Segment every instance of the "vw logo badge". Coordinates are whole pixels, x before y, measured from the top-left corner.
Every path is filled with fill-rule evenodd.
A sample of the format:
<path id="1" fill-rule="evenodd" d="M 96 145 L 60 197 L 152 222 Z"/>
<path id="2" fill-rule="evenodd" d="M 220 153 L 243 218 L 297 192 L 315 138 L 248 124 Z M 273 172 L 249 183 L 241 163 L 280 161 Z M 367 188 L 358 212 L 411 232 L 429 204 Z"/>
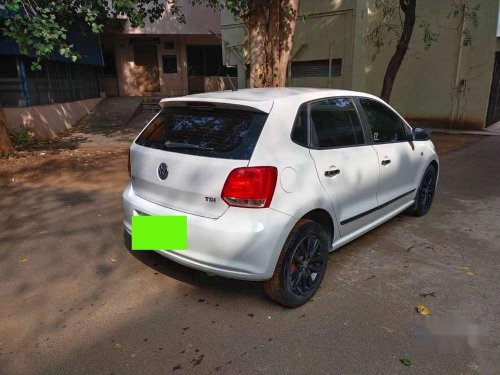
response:
<path id="1" fill-rule="evenodd" d="M 168 178 L 169 172 L 168 167 L 165 163 L 161 163 L 158 168 L 158 175 L 161 180 L 166 180 L 167 176 Z"/>

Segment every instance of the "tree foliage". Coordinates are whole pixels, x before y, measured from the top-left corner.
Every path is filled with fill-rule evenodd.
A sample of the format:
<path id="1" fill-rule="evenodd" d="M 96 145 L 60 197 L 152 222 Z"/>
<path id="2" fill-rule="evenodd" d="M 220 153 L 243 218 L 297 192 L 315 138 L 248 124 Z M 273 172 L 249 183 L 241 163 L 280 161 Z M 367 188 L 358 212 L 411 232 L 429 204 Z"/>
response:
<path id="1" fill-rule="evenodd" d="M 393 0 L 376 0 L 373 7 L 373 11 L 375 15 L 375 20 L 372 24 L 365 40 L 374 47 L 374 52 L 371 57 L 374 61 L 378 54 L 385 48 L 395 44 L 400 37 L 403 31 L 404 19 L 404 14 L 402 5 L 407 1 Z M 464 47 L 468 47 L 472 46 L 473 34 L 474 29 L 479 25 L 479 17 L 480 3 L 472 4 L 470 0 L 448 0 L 449 4 L 448 19 L 454 18 L 460 20 L 456 28 L 457 32 L 462 34 L 461 42 Z M 439 38 L 441 30 L 439 26 L 433 25 L 427 20 L 417 14 L 416 18 L 419 27 L 422 31 L 422 40 L 424 44 L 424 49 L 428 50 Z"/>
<path id="2" fill-rule="evenodd" d="M 79 27 L 83 32 L 100 34 L 105 26 L 122 17 L 127 17 L 133 26 L 144 26 L 146 20 L 153 22 L 161 17 L 165 9 L 165 0 L 95 0 L 91 1 L 81 0 L 0 0 L 0 13 L 3 17 L 1 28 L 2 34 L 17 43 L 22 53 L 33 55 L 36 59 L 31 68 L 40 69 L 40 61 L 57 53 L 73 61 L 82 58 L 74 49 L 68 38 L 68 30 L 72 27 Z M 178 10 L 174 5 L 172 12 Z"/>
<path id="3" fill-rule="evenodd" d="M 435 26 L 417 14 L 416 9 L 417 0 L 375 0 L 373 8 L 375 18 L 365 39 L 370 44 L 375 48 L 371 57 L 373 61 L 386 47 L 396 44 L 395 51 L 387 67 L 380 96 L 387 102 L 390 98 L 394 81 L 409 47 L 415 23 L 419 20 L 419 27 L 422 31 L 422 40 L 425 50 L 430 49 L 435 42 L 439 39 L 441 30 L 439 26 Z M 479 18 L 480 2 L 472 5 L 470 0 L 449 0 L 449 6 L 448 19 L 453 18 L 460 20 L 456 28 L 461 35 L 460 42 L 463 47 L 472 47 L 473 29 L 479 25 Z"/>
<path id="4" fill-rule="evenodd" d="M 298 13 L 298 0 L 187 0 L 182 2 L 177 0 L 7 0 L 0 0 L 0 15 L 4 19 L 0 24 L 1 33 L 17 43 L 22 53 L 31 55 L 36 59 L 32 64 L 32 69 L 40 69 L 42 60 L 58 54 L 72 61 L 76 61 L 82 57 L 75 50 L 68 37 L 68 30 L 72 27 L 79 27 L 83 32 L 98 34 L 102 32 L 106 26 L 113 25 L 127 17 L 133 27 L 144 27 L 147 20 L 152 23 L 159 19 L 167 10 L 181 23 L 187 22 L 181 5 L 204 6 L 217 10 L 226 9 L 235 16 L 243 20 L 249 30 L 249 35 L 253 33 L 260 43 L 266 43 L 269 48 L 277 48 L 279 61 L 289 58 L 287 52 L 291 47 L 291 40 L 288 36 L 293 36 L 294 26 Z M 263 81 L 254 80 L 256 85 L 268 85 L 272 80 L 272 74 L 278 75 L 278 72 L 271 73 L 277 64 L 270 58 L 265 60 L 257 75 Z M 268 37 L 269 30 L 275 34 Z M 266 49 L 266 55 L 272 52 Z M 255 50 L 251 54 L 260 52 Z"/>
<path id="5" fill-rule="evenodd" d="M 204 6 L 217 10 L 225 9 L 244 22 L 248 32 L 250 63 L 250 83 L 252 87 L 285 86 L 286 75 L 299 8 L 299 0 L 183 0 L 85 0 L 0 0 L 0 33 L 18 44 L 21 52 L 35 57 L 30 69 L 41 69 L 41 61 L 58 54 L 72 61 L 81 59 L 68 37 L 69 28 L 78 27 L 84 33 L 101 34 L 106 26 L 113 26 L 125 19 L 129 20 L 132 27 L 144 27 L 147 20 L 153 23 L 162 17 L 165 12 L 170 12 L 180 23 L 185 23 L 186 19 L 181 5 Z M 4 145 L 0 154 L 6 154 L 6 149 L 13 149 L 5 135 L 5 123 L 0 122 L 0 145 Z"/>

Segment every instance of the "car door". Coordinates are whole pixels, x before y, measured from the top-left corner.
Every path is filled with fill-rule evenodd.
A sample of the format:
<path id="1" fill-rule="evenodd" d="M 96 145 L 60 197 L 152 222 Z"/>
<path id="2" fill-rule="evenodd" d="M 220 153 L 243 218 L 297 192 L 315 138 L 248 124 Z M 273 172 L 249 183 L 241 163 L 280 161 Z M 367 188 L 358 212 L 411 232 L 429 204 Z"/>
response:
<path id="1" fill-rule="evenodd" d="M 359 98 L 359 103 L 364 115 L 373 140 L 373 147 L 377 153 L 380 167 L 380 176 L 377 193 L 379 207 L 401 200 L 402 203 L 413 199 L 417 183 L 416 180 L 421 162 L 420 151 L 413 142 L 407 141 L 411 130 L 404 122 L 402 118 L 389 107 L 380 101 L 366 98 Z"/>
<path id="2" fill-rule="evenodd" d="M 370 219 L 368 214 L 377 207 L 377 200 L 376 196 L 379 177 L 378 157 L 374 149 L 366 140 L 361 122 L 352 98 L 327 98 L 309 103 L 310 153 L 314 161 L 319 179 L 323 187 L 330 197 L 339 224 L 339 229 L 342 236 L 346 235 L 367 223 Z"/>

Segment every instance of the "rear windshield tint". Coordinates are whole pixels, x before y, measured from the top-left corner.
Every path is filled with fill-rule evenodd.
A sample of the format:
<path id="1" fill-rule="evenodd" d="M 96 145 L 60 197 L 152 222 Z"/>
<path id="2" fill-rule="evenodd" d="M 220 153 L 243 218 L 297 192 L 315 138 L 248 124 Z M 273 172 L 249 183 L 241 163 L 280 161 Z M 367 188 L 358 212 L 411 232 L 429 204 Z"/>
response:
<path id="1" fill-rule="evenodd" d="M 254 112 L 219 108 L 181 108 L 173 107 L 164 109 L 160 113 L 141 134 L 136 141 L 137 144 L 147 147 L 181 153 L 219 158 L 248 160 L 251 156 L 268 115 Z"/>

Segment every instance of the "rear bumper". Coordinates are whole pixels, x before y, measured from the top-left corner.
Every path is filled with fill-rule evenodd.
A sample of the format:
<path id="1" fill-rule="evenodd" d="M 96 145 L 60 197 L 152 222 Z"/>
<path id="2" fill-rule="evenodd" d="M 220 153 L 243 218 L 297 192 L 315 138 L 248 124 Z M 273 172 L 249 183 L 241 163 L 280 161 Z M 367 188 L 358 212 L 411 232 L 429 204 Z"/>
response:
<path id="1" fill-rule="evenodd" d="M 195 269 L 226 277 L 247 280 L 265 280 L 272 277 L 279 254 L 288 235 L 295 224 L 295 219 L 288 215 L 272 209 L 249 209 L 230 207 L 219 219 L 214 219 L 188 214 L 161 206 L 148 201 L 136 195 L 129 183 L 122 196 L 125 228 L 128 233 L 132 235 L 131 219 L 138 211 L 149 215 L 167 216 L 172 215 L 187 215 L 188 231 L 188 249 L 180 251 L 157 250 L 159 254 L 176 262 Z"/>

